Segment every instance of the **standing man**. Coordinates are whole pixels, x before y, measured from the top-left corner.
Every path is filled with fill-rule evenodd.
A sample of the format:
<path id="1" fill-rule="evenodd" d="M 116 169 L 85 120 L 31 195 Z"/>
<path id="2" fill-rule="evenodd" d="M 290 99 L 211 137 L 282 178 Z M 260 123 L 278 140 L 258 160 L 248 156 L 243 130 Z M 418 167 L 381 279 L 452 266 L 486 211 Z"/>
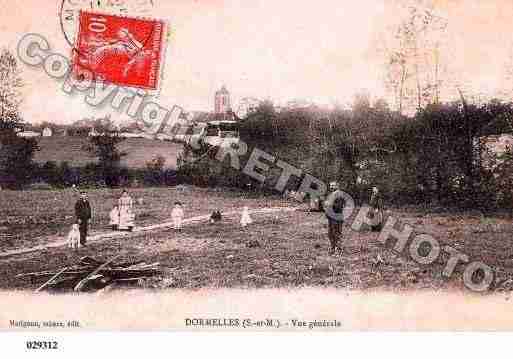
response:
<path id="1" fill-rule="evenodd" d="M 372 187 L 372 192 L 371 197 L 369 202 L 371 209 L 372 216 L 372 220 L 371 231 L 376 232 L 380 232 L 382 228 L 383 218 L 383 202 L 382 197 L 377 186 Z"/>
<path id="2" fill-rule="evenodd" d="M 340 239 L 342 235 L 344 221 L 343 216 L 343 212 L 345 205 L 345 201 L 342 190 L 341 192 L 337 182 L 330 182 L 330 191 L 332 191 L 325 203 L 324 208 L 325 213 L 328 220 L 328 235 L 330 243 L 329 255 L 335 254 L 335 249 L 342 253 L 342 249 L 340 245 Z"/>
<path id="3" fill-rule="evenodd" d="M 81 191 L 79 200 L 75 203 L 75 214 L 79 225 L 80 237 L 80 242 L 82 246 L 86 245 L 87 236 L 88 232 L 88 225 L 89 221 L 92 217 L 91 208 L 86 192 Z"/>

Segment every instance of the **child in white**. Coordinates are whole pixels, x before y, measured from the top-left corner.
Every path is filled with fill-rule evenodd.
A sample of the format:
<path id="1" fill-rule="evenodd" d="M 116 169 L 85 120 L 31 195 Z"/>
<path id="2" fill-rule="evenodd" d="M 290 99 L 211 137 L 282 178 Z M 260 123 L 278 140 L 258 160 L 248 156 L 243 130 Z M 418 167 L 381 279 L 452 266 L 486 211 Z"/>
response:
<path id="1" fill-rule="evenodd" d="M 174 229 L 179 230 L 181 230 L 184 216 L 184 213 L 181 202 L 175 202 L 175 205 L 171 213 L 171 216 L 173 221 L 173 225 Z"/>
<path id="2" fill-rule="evenodd" d="M 110 217 L 110 221 L 109 223 L 112 228 L 112 230 L 117 230 L 119 226 L 120 218 L 119 219 L 120 215 L 119 210 L 117 206 L 115 206 L 111 211 L 109 217 Z"/>
<path id="3" fill-rule="evenodd" d="M 79 225 L 77 224 L 73 224 L 71 229 L 68 235 L 68 246 L 73 249 L 76 249 L 81 247 L 80 242 L 80 238 Z"/>
<path id="4" fill-rule="evenodd" d="M 248 225 L 253 223 L 253 221 L 250 216 L 248 207 L 246 205 L 243 209 L 241 220 L 240 222 L 242 227 L 246 227 Z"/>

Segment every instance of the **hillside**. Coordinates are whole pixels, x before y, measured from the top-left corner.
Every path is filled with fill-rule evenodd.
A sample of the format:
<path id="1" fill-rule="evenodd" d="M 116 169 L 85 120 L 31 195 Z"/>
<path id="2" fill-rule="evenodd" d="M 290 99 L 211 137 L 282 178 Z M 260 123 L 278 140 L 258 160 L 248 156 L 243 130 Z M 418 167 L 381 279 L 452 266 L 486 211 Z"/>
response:
<path id="1" fill-rule="evenodd" d="M 38 143 L 40 147 L 40 151 L 36 152 L 35 159 L 37 163 L 44 163 L 48 161 L 54 161 L 58 163 L 66 161 L 72 166 L 82 166 L 90 162 L 94 162 L 96 159 L 90 156 L 87 152 L 83 150 L 83 146 L 88 142 L 88 138 L 70 137 L 55 137 L 41 138 L 37 139 Z M 141 168 L 156 155 L 163 155 L 166 159 L 166 167 L 175 168 L 177 155 L 183 146 L 174 143 L 144 139 L 127 139 L 120 144 L 120 148 L 129 154 L 122 160 L 123 165 L 132 168 Z"/>

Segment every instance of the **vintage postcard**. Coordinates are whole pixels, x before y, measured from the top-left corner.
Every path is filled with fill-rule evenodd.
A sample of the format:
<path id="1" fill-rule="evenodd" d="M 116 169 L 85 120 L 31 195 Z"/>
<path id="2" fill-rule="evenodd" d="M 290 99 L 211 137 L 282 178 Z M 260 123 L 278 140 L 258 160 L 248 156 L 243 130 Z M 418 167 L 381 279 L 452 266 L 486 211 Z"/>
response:
<path id="1" fill-rule="evenodd" d="M 286 0 L 101 0 L 0 0 L 0 295 L 0 330 L 8 332 L 165 331 L 305 332 L 368 331 L 512 331 L 513 245 L 513 2 L 504 0 L 324 0 L 309 2 Z M 27 349 L 51 349 L 53 342 L 27 342 Z"/>

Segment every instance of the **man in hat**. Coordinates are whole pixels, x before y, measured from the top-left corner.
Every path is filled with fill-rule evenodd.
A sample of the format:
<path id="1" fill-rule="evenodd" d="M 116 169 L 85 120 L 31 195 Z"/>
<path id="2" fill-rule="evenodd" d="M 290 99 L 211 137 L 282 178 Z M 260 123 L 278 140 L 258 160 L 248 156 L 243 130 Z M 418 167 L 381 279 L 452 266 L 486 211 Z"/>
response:
<path id="1" fill-rule="evenodd" d="M 85 191 L 81 191 L 80 196 L 78 200 L 75 205 L 75 214 L 77 221 L 79 225 L 80 237 L 80 242 L 82 246 L 85 246 L 86 244 L 88 229 L 88 223 L 92 216 L 91 206 L 88 200 L 87 194 Z"/>
<path id="2" fill-rule="evenodd" d="M 383 210 L 384 208 L 383 203 L 383 199 L 377 186 L 372 187 L 371 197 L 369 203 L 370 204 L 372 221 L 371 229 L 373 232 L 377 232 L 381 231 L 382 227 L 383 219 Z"/>
<path id="3" fill-rule="evenodd" d="M 341 192 L 337 182 L 330 182 L 330 191 L 332 191 L 325 203 L 324 208 L 325 213 L 328 220 L 328 235 L 330 243 L 330 247 L 329 254 L 334 254 L 337 249 L 339 252 L 343 251 L 340 245 L 340 239 L 342 235 L 344 221 L 343 220 L 343 212 L 345 205 L 345 201 L 342 190 Z"/>

